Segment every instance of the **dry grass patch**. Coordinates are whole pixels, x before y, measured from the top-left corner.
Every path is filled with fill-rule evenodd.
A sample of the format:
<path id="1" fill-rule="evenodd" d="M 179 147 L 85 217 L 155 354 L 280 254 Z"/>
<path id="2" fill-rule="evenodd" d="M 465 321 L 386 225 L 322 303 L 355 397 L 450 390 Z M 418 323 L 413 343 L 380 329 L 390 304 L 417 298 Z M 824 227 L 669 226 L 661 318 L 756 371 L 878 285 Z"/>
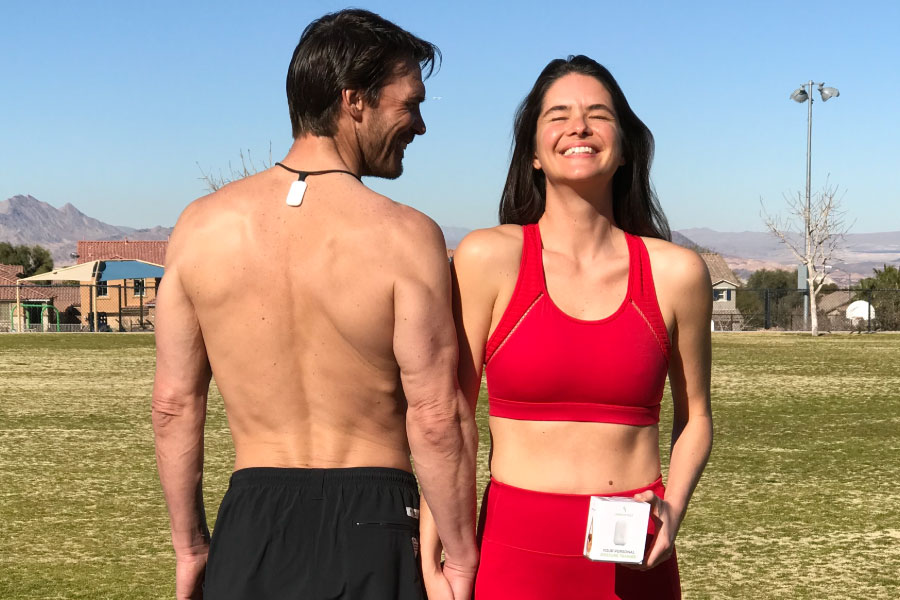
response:
<path id="1" fill-rule="evenodd" d="M 678 539 L 685 599 L 725 598 L 772 599 L 854 598 L 893 599 L 900 597 L 900 493 L 894 484 L 900 474 L 898 427 L 900 335 L 810 337 L 790 334 L 723 334 L 714 336 L 713 397 L 717 436 L 713 455 Z M 167 517 L 155 469 L 149 411 L 154 361 L 153 336 L 140 334 L 0 335 L 0 561 L 0 598 L 172 598 L 175 561 L 168 540 Z M 226 487 L 234 457 L 220 398 L 214 387 L 210 397 L 207 430 L 206 500 L 211 522 Z M 482 427 L 479 488 L 488 482 L 487 401 L 483 390 L 477 415 Z M 666 394 L 661 430 L 671 431 L 671 403 Z"/>

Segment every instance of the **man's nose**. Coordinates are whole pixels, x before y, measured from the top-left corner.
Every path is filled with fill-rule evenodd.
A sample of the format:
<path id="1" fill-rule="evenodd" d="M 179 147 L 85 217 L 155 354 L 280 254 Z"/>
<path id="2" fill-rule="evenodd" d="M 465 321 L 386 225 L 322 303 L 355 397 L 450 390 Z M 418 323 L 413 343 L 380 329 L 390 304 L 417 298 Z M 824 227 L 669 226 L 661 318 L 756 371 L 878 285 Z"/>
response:
<path id="1" fill-rule="evenodd" d="M 424 120 L 420 112 L 416 117 L 416 118 L 413 124 L 413 130 L 415 134 L 420 135 L 424 135 L 426 131 L 426 126 Z"/>

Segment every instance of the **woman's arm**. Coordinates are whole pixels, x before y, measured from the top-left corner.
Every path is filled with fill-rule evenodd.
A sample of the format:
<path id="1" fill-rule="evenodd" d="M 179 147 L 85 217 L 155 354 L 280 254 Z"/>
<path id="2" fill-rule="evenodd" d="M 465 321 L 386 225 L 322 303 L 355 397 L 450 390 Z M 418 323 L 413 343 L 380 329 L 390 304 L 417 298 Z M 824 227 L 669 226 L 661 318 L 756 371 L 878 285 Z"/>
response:
<path id="1" fill-rule="evenodd" d="M 667 255 L 662 261 L 666 267 L 654 271 L 659 273 L 657 288 L 660 298 L 665 297 L 674 317 L 669 373 L 674 409 L 671 453 L 665 500 L 661 500 L 649 491 L 640 495 L 642 499 L 654 503 L 653 512 L 662 522 L 645 561 L 645 568 L 652 568 L 668 558 L 674 549 L 674 541 L 690 500 L 711 452 L 713 431 L 710 403 L 711 347 L 710 325 L 712 308 L 712 295 L 709 275 L 705 263 L 696 253 L 666 244 Z"/>

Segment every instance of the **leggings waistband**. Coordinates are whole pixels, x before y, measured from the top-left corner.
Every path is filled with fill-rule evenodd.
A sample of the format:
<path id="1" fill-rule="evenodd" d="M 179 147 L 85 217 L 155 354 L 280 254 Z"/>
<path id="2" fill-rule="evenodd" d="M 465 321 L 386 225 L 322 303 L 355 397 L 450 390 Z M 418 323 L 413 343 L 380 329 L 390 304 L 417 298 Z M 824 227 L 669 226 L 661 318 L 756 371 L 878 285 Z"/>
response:
<path id="1" fill-rule="evenodd" d="M 628 497 L 650 489 L 659 497 L 664 497 L 665 491 L 661 477 L 646 486 L 632 490 L 598 494 L 569 494 L 540 492 L 507 485 L 492 478 L 484 501 L 487 506 L 482 540 L 531 551 L 564 556 L 582 556 L 591 496 Z M 648 534 L 656 533 L 652 518 L 648 524 Z"/>

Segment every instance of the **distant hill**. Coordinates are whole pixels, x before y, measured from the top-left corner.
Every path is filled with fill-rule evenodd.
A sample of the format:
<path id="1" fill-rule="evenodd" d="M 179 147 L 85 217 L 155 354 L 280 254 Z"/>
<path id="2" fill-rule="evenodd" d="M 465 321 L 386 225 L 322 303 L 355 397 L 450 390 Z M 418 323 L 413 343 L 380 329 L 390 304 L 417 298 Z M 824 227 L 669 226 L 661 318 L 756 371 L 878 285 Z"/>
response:
<path id="1" fill-rule="evenodd" d="M 459 243 L 471 230 L 459 227 L 449 227 L 441 226 L 446 242 L 447 248 L 455 248 Z M 684 247 L 704 251 L 705 249 L 684 235 L 676 231 L 672 231 L 672 241 L 677 244 Z"/>
<path id="2" fill-rule="evenodd" d="M 455 249 L 461 241 L 471 230 L 466 228 L 450 226 L 441 226 L 447 248 Z"/>
<path id="3" fill-rule="evenodd" d="M 704 228 L 694 228 L 679 231 L 700 244 L 722 254 L 729 266 L 739 277 L 746 279 L 750 273 L 763 268 L 773 269 L 777 268 L 792 269 L 796 267 L 797 259 L 785 245 L 768 232 L 722 232 Z M 850 278 L 854 281 L 871 276 L 873 268 L 880 268 L 885 264 L 897 264 L 900 259 L 900 231 L 891 232 L 847 234 L 834 257 L 833 279 L 842 286 Z M 797 233 L 791 235 L 798 245 L 802 245 L 801 235 Z"/>
<path id="4" fill-rule="evenodd" d="M 42 245 L 51 251 L 56 265 L 61 266 L 75 263 L 71 256 L 79 240 L 118 240 L 126 238 L 133 240 L 166 240 L 173 228 L 159 227 L 144 229 L 110 225 L 84 214 L 71 204 L 66 204 L 58 209 L 29 195 L 18 195 L 0 202 L 0 240 L 15 244 Z M 794 268 L 797 261 L 786 247 L 770 234 L 765 232 L 722 232 L 704 228 L 692 228 L 672 232 L 674 242 L 682 246 L 701 250 L 708 249 L 722 254 L 729 266 L 740 278 L 746 279 L 750 273 L 762 268 Z M 846 234 L 841 252 L 836 256 L 834 277 L 839 284 L 846 282 L 848 275 L 854 281 L 872 275 L 872 269 L 888 264 L 900 265 L 900 232 Z M 470 229 L 448 226 L 442 228 L 448 248 L 455 248 Z"/>
<path id="5" fill-rule="evenodd" d="M 41 245 L 50 251 L 57 266 L 72 264 L 76 261 L 69 254 L 75 252 L 77 240 L 118 240 L 126 238 L 133 240 L 166 240 L 173 228 L 157 227 L 142 229 L 111 225 L 88 216 L 81 212 L 73 205 L 68 203 L 58 209 L 29 195 L 18 195 L 0 202 L 0 240 L 15 244 Z"/>
<path id="6" fill-rule="evenodd" d="M 29 195 L 17 195 L 0 202 L 0 240 L 15 244 L 40 245 L 50 250 L 56 266 L 63 266 L 76 263 L 70 254 L 76 251 L 77 242 L 83 240 L 102 241 L 127 239 L 136 241 L 145 240 L 167 240 L 173 228 L 161 227 L 142 229 L 111 225 L 86 215 L 69 203 L 58 209 Z M 453 249 L 470 230 L 465 228 L 449 226 L 442 228 L 448 247 Z"/>

